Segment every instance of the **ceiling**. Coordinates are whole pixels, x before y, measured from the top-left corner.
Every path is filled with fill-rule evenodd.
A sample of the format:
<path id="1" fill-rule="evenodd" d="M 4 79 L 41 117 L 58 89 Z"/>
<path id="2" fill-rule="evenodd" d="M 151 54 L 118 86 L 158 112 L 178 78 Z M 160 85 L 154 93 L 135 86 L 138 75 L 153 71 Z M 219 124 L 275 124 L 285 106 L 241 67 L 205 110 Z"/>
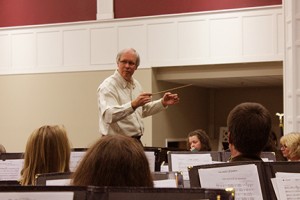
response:
<path id="1" fill-rule="evenodd" d="M 155 68 L 155 75 L 157 80 L 161 81 L 165 81 L 184 85 L 187 84 L 193 84 L 193 85 L 205 88 L 222 88 L 245 87 L 264 87 L 283 86 L 283 64 L 280 60 L 280 62 L 271 62 L 249 63 L 230 64 L 212 65 L 170 67 L 165 67 Z"/>

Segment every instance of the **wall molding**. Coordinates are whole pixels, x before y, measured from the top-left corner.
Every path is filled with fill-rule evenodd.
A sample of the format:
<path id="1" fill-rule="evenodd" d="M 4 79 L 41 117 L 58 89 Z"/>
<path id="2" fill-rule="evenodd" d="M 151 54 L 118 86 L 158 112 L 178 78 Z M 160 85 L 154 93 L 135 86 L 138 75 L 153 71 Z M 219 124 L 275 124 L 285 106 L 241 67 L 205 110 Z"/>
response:
<path id="1" fill-rule="evenodd" d="M 261 7 L 220 11 L 214 11 L 134 18 L 130 19 L 113 19 L 94 21 L 45 25 L 5 28 L 0 28 L 0 75 L 11 74 L 44 73 L 104 70 L 115 69 L 115 55 L 121 49 L 127 47 L 135 47 L 141 55 L 141 68 L 201 65 L 233 63 L 283 61 L 283 48 L 284 44 L 282 6 Z"/>

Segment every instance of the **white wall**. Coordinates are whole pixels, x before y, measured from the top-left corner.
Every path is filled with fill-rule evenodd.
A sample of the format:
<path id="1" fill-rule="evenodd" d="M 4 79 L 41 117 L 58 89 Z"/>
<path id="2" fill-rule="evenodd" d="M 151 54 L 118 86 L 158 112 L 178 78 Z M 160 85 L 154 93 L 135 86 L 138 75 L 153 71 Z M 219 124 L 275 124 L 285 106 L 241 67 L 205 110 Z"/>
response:
<path id="1" fill-rule="evenodd" d="M 175 66 L 230 63 L 274 61 L 283 61 L 283 23 L 281 6 L 273 6 L 274 7 L 252 8 L 237 10 L 159 16 L 143 18 L 125 19 L 63 24 L 8 28 L 0 29 L 0 74 L 38 73 L 43 72 L 59 72 L 115 69 L 115 56 L 119 49 L 130 46 L 137 49 L 141 55 L 141 68 L 148 68 L 160 66 Z"/>

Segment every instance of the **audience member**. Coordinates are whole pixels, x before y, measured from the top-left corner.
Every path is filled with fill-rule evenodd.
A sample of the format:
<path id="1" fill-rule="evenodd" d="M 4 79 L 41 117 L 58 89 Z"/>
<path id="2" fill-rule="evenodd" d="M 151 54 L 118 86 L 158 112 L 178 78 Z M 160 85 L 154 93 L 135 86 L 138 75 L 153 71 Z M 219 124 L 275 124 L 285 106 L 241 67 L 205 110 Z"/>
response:
<path id="1" fill-rule="evenodd" d="M 144 152 L 143 148 L 138 141 L 125 135 L 118 134 L 116 135 L 110 135 L 102 137 L 88 149 L 85 155 L 73 174 L 72 179 L 72 185 L 85 186 L 91 185 L 98 186 L 116 186 L 149 187 L 153 187 L 153 181 L 147 157 Z"/>
<path id="2" fill-rule="evenodd" d="M 201 129 L 197 129 L 189 133 L 188 136 L 187 145 L 188 143 L 188 149 L 192 151 L 211 151 L 210 139 L 209 138 L 205 131 Z"/>
<path id="3" fill-rule="evenodd" d="M 24 164 L 23 168 L 21 172 L 21 179 L 20 181 L 21 185 L 35 185 L 35 178 L 37 174 L 49 173 L 54 172 L 66 172 L 70 171 L 69 167 L 71 147 L 68 139 L 66 129 L 62 126 L 55 125 L 53 126 L 45 125 L 35 130 L 30 136 L 27 142 L 26 148 L 24 154 Z"/>
<path id="4" fill-rule="evenodd" d="M 291 132 L 281 137 L 280 142 L 281 146 L 281 150 L 284 157 L 287 158 L 288 161 L 300 161 L 300 133 L 298 132 Z"/>
<path id="5" fill-rule="evenodd" d="M 155 114 L 167 108 L 167 106 L 176 104 L 180 101 L 178 95 L 167 92 L 159 100 L 152 101 L 152 94 L 143 90 L 141 85 L 137 80 L 133 78 L 133 74 L 137 70 L 140 63 L 140 57 L 137 51 L 131 47 L 120 51 L 117 55 L 116 60 L 118 69 L 114 73 L 114 74 L 107 78 L 99 85 L 98 90 L 99 128 L 100 132 L 104 135 L 123 134 L 139 140 L 144 133 L 144 126 L 142 118 Z"/>
<path id="6" fill-rule="evenodd" d="M 233 108 L 230 112 L 227 119 L 227 123 L 229 136 L 229 146 L 231 153 L 231 162 L 238 161 L 246 161 L 257 160 L 262 161 L 260 154 L 267 143 L 269 139 L 270 135 L 271 127 L 271 116 L 269 112 L 265 107 L 258 103 L 246 102 L 247 103 L 242 103 Z"/>
<path id="7" fill-rule="evenodd" d="M 5 147 L 1 144 L 0 145 L 0 155 L 2 153 L 6 153 L 6 151 Z"/>

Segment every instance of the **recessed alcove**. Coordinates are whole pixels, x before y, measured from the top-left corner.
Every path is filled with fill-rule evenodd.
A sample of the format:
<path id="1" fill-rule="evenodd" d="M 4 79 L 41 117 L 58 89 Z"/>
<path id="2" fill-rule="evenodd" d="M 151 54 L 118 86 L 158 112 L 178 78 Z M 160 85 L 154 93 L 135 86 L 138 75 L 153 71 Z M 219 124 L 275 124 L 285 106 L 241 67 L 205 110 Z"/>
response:
<path id="1" fill-rule="evenodd" d="M 234 106 L 242 102 L 248 101 L 261 103 L 271 112 L 273 125 L 272 126 L 274 131 L 278 136 L 280 135 L 279 120 L 275 113 L 283 113 L 283 62 L 262 62 L 260 63 L 243 63 L 197 66 L 171 67 L 158 67 L 153 69 L 153 76 L 155 80 L 153 86 L 153 91 L 159 91 L 188 84 L 193 84 L 192 86 L 172 91 L 178 93 L 180 97 L 180 103 L 174 107 L 169 107 L 167 112 L 159 113 L 153 117 L 153 146 L 162 146 L 163 138 L 183 138 L 187 136 L 188 132 L 200 128 L 206 130 L 212 140 L 214 150 L 217 150 L 220 130 L 220 127 L 226 127 L 227 115 Z"/>

